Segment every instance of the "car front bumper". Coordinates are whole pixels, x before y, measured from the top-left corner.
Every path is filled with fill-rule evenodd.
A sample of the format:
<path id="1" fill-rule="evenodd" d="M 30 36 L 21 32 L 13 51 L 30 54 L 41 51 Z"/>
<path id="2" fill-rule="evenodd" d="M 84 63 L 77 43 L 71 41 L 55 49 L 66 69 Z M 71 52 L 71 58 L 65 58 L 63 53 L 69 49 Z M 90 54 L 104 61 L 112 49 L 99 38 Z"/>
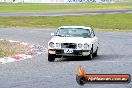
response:
<path id="1" fill-rule="evenodd" d="M 64 53 L 64 49 L 49 49 L 48 52 L 50 54 L 60 55 L 65 56 L 88 56 L 90 54 L 90 50 L 73 50 L 73 53 Z"/>

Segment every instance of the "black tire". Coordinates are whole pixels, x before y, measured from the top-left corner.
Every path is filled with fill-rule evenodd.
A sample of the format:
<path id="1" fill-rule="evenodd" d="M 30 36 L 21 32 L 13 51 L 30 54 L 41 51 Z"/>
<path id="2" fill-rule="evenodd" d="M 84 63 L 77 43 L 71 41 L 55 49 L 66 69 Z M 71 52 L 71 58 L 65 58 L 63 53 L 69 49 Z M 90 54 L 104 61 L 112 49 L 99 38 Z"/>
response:
<path id="1" fill-rule="evenodd" d="M 48 60 L 49 62 L 53 62 L 55 59 L 55 55 L 53 54 L 48 54 Z"/>
<path id="2" fill-rule="evenodd" d="M 93 56 L 93 54 L 91 52 L 90 55 L 88 57 L 89 60 L 92 60 Z"/>
<path id="3" fill-rule="evenodd" d="M 88 59 L 91 60 L 92 60 L 93 56 L 93 48 L 91 48 L 90 55 L 89 53 Z"/>
<path id="4" fill-rule="evenodd" d="M 88 60 L 92 60 L 93 56 L 93 48 L 91 48 L 90 54 L 88 56 L 84 56 L 84 58 L 87 58 Z"/>
<path id="5" fill-rule="evenodd" d="M 98 51 L 98 47 L 95 52 L 94 54 L 93 52 L 93 56 L 95 57 L 99 54 L 97 53 Z"/>

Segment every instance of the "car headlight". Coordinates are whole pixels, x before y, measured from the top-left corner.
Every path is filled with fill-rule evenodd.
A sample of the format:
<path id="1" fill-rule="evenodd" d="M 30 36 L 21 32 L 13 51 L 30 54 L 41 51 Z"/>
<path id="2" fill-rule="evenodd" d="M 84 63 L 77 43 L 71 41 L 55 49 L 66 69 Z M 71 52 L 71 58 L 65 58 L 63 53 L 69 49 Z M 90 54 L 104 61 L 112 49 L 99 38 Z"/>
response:
<path id="1" fill-rule="evenodd" d="M 80 42 L 78 45 L 78 48 L 82 48 L 82 44 Z"/>
<path id="2" fill-rule="evenodd" d="M 56 47 L 60 47 L 62 45 L 60 43 L 56 43 Z"/>
<path id="3" fill-rule="evenodd" d="M 89 46 L 86 42 L 84 45 L 84 49 L 88 49 L 89 47 Z"/>
<path id="4" fill-rule="evenodd" d="M 49 45 L 51 48 L 54 48 L 54 43 L 52 42 L 50 42 Z"/>

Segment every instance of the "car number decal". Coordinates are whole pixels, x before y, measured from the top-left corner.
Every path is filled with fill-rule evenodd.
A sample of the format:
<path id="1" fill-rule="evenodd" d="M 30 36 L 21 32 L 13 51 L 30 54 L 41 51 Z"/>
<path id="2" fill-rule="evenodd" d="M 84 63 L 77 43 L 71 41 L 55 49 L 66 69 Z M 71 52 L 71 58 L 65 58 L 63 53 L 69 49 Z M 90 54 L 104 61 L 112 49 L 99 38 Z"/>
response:
<path id="1" fill-rule="evenodd" d="M 73 49 L 64 49 L 64 53 L 73 53 Z"/>

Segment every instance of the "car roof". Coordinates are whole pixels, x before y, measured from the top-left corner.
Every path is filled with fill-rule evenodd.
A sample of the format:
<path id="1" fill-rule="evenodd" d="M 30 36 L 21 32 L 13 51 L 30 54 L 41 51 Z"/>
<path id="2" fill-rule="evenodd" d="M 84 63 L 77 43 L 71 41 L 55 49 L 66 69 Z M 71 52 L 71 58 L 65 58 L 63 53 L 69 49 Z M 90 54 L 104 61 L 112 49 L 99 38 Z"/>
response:
<path id="1" fill-rule="evenodd" d="M 61 26 L 60 28 L 59 26 L 59 30 L 61 28 L 81 28 L 88 29 L 92 29 L 90 27 L 80 26 Z"/>

